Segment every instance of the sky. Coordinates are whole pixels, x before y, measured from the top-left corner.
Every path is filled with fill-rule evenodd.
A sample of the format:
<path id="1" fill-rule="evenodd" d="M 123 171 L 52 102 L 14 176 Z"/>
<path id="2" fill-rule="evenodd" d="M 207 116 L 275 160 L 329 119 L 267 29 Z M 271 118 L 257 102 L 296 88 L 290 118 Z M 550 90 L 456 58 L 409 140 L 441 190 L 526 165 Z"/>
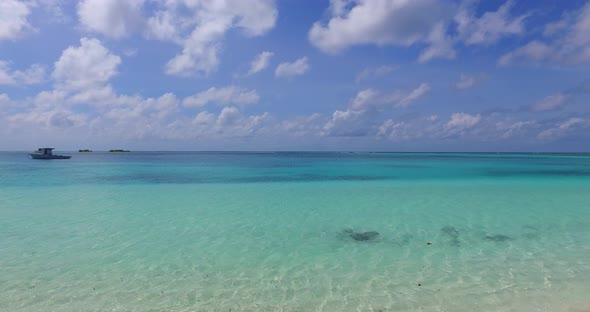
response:
<path id="1" fill-rule="evenodd" d="M 62 150 L 92 149 L 171 150 L 439 151 L 498 152 L 590 152 L 590 1 L 436 0 L 19 0 L 1 0 L 0 7 L 0 150 L 32 150 L 45 145 Z"/>

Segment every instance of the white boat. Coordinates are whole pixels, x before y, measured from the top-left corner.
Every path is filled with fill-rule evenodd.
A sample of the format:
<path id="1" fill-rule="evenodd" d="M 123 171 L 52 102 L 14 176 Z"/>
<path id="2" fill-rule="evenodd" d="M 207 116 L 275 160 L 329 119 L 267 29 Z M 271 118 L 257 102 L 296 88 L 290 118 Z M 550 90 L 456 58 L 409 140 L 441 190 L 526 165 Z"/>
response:
<path id="1" fill-rule="evenodd" d="M 60 155 L 54 155 L 51 151 L 55 148 L 39 148 L 38 150 L 34 152 L 28 154 L 34 159 L 70 159 L 71 157 L 72 156 Z"/>

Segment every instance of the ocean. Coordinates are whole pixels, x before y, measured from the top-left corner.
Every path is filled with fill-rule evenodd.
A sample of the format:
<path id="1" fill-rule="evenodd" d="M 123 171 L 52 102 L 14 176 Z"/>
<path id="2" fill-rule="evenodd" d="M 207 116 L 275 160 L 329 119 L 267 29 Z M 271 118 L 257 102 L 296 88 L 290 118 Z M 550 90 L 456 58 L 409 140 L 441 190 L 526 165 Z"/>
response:
<path id="1" fill-rule="evenodd" d="M 590 311 L 590 154 L 386 153 L 191 152 L 72 153 L 71 160 L 33 160 L 24 152 L 0 152 L 0 311 Z"/>

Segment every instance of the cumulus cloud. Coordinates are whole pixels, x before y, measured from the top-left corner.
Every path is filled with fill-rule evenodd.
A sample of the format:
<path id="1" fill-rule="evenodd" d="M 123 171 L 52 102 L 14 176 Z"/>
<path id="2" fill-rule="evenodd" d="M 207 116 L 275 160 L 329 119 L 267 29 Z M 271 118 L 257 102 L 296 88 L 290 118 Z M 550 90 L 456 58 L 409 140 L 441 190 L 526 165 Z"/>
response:
<path id="1" fill-rule="evenodd" d="M 348 107 L 352 110 L 358 111 L 365 110 L 371 107 L 383 104 L 385 101 L 381 99 L 377 100 L 380 95 L 380 92 L 374 89 L 369 88 L 364 90 L 359 91 L 356 95 L 351 101 Z"/>
<path id="2" fill-rule="evenodd" d="M 590 1 L 578 10 L 564 14 L 560 20 L 547 24 L 544 32 L 545 38 L 531 41 L 524 45 L 512 51 L 505 54 L 498 60 L 498 64 L 503 66 L 522 62 L 526 63 L 551 62 L 555 64 L 559 64 L 568 65 L 586 63 L 590 61 L 590 40 L 587 34 L 590 32 Z"/>
<path id="3" fill-rule="evenodd" d="M 426 42 L 430 45 L 420 53 L 418 60 L 420 63 L 424 63 L 436 58 L 447 59 L 454 59 L 456 55 L 456 52 L 453 47 L 453 40 L 450 36 L 446 34 L 446 25 L 442 22 L 438 22 L 433 28 L 430 33 L 426 38 Z"/>
<path id="4" fill-rule="evenodd" d="M 23 71 L 10 69 L 10 63 L 5 61 L 0 61 L 0 85 L 13 85 L 22 84 L 29 85 L 41 83 L 45 80 L 46 70 L 44 66 L 39 64 L 33 64 L 27 69 Z"/>
<path id="5" fill-rule="evenodd" d="M 477 44 L 489 45 L 497 42 L 502 37 L 513 35 L 519 35 L 525 32 L 524 21 L 528 15 L 511 16 L 510 11 L 514 4 L 514 1 L 508 0 L 495 11 L 491 12 L 486 12 L 479 18 L 475 17 L 472 5 L 475 2 L 465 2 L 456 15 L 454 19 L 457 24 L 457 29 L 460 37 L 466 45 L 479 45 Z"/>
<path id="6" fill-rule="evenodd" d="M 12 73 L 10 71 L 9 65 L 8 63 L 4 61 L 0 61 L 0 85 L 11 85 L 16 84 L 16 82 L 14 78 Z"/>
<path id="7" fill-rule="evenodd" d="M 349 109 L 358 111 L 372 109 L 376 109 L 388 107 L 407 107 L 413 104 L 417 100 L 428 93 L 431 89 L 430 84 L 423 82 L 415 88 L 409 91 L 395 90 L 389 93 L 385 93 L 371 88 L 360 91 L 350 102 Z"/>
<path id="8" fill-rule="evenodd" d="M 249 71 L 248 70 L 248 75 L 251 75 L 259 72 L 263 70 L 268 67 L 270 60 L 270 59 L 274 54 L 273 52 L 265 51 L 263 51 L 255 57 L 255 58 L 251 63 Z"/>
<path id="9" fill-rule="evenodd" d="M 399 120 L 387 119 L 378 128 L 377 136 L 387 138 L 396 141 L 404 141 L 421 139 L 426 138 L 437 138 L 442 132 L 440 128 L 441 124 L 437 121 L 439 116 L 435 115 L 404 120 Z"/>
<path id="10" fill-rule="evenodd" d="M 384 65 L 374 68 L 366 68 L 361 71 L 357 76 L 355 80 L 358 83 L 369 79 L 381 77 L 386 75 L 398 69 L 399 68 L 398 66 L 390 65 Z"/>
<path id="11" fill-rule="evenodd" d="M 40 64 L 32 64 L 29 68 L 24 71 L 15 71 L 13 74 L 16 80 L 24 84 L 28 85 L 41 83 L 45 80 L 46 72 L 45 66 Z"/>
<path id="12" fill-rule="evenodd" d="M 476 83 L 478 79 L 476 76 L 464 74 L 462 73 L 460 76 L 459 80 L 455 83 L 455 88 L 459 90 L 463 90 L 468 89 L 474 86 Z"/>
<path id="13" fill-rule="evenodd" d="M 561 122 L 554 126 L 544 130 L 538 134 L 537 138 L 544 140 L 555 140 L 560 138 L 564 136 L 570 132 L 576 129 L 586 128 L 590 126 L 590 120 L 582 118 L 574 117 Z"/>
<path id="14" fill-rule="evenodd" d="M 71 17 L 65 12 L 65 6 L 72 1 L 64 0 L 35 0 L 34 4 L 35 3 L 49 16 L 49 20 L 54 23 L 66 23 L 71 21 Z"/>
<path id="15" fill-rule="evenodd" d="M 563 109 L 564 107 L 573 102 L 579 97 L 590 92 L 590 82 L 585 81 L 572 88 L 570 88 L 554 94 L 551 94 L 540 100 L 530 105 L 522 107 L 522 111 L 542 112 L 555 111 Z"/>
<path id="16" fill-rule="evenodd" d="M 229 86 L 220 88 L 212 87 L 207 90 L 185 98 L 182 102 L 184 106 L 188 107 L 203 106 L 209 103 L 214 103 L 220 105 L 234 104 L 239 105 L 244 105 L 257 103 L 260 98 L 256 91 L 257 90 L 250 90 L 234 86 Z"/>
<path id="17" fill-rule="evenodd" d="M 105 48 L 100 40 L 92 38 L 82 38 L 80 41 L 80 46 L 71 46 L 63 51 L 58 61 L 55 62 L 52 75 L 59 87 L 69 90 L 82 90 L 101 86 L 108 82 L 111 78 L 117 74 L 117 68 L 121 62 L 121 58 L 113 54 L 106 48 Z"/>
<path id="18" fill-rule="evenodd" d="M 396 46 L 408 47 L 414 45 L 426 46 L 418 57 L 418 61 L 424 63 L 436 58 L 451 59 L 456 57 L 455 45 L 460 42 L 466 45 L 492 45 L 504 37 L 523 34 L 526 15 L 513 16 L 509 13 L 514 3 L 508 0 L 495 11 L 484 12 L 480 17 L 476 15 L 475 2 L 467 1 L 458 7 L 452 2 L 425 0 L 406 1 L 402 0 L 332 0 L 330 4 L 330 17 L 328 21 L 314 23 L 308 34 L 311 43 L 326 53 L 337 53 L 350 47 L 359 45 Z"/>
<path id="19" fill-rule="evenodd" d="M 466 74 L 462 73 L 459 75 L 459 79 L 455 82 L 455 89 L 460 90 L 464 90 L 472 88 L 480 82 L 485 79 L 487 75 L 482 73 L 483 74 Z"/>
<path id="20" fill-rule="evenodd" d="M 308 71 L 310 67 L 307 57 L 302 57 L 291 63 L 287 62 L 280 63 L 277 67 L 275 71 L 275 77 L 291 77 L 293 76 L 302 75 Z"/>
<path id="21" fill-rule="evenodd" d="M 278 13 L 273 0 L 239 0 L 219 2 L 203 1 L 190 1 L 186 0 L 183 5 L 193 12 L 188 16 L 179 15 L 176 2 L 170 2 L 165 9 L 161 19 L 162 23 L 153 22 L 149 25 L 158 25 L 157 31 L 165 33 L 175 29 L 174 33 L 179 35 L 174 35 L 170 38 L 178 38 L 183 48 L 182 52 L 178 54 L 166 64 L 166 73 L 173 75 L 188 76 L 198 73 L 207 74 L 214 70 L 219 64 L 218 56 L 222 40 L 226 32 L 232 28 L 240 29 L 246 36 L 260 36 L 274 27 Z M 192 29 L 188 35 L 182 35 L 187 28 Z M 166 20 L 166 14 L 172 17 Z"/>
<path id="22" fill-rule="evenodd" d="M 172 42 L 182 47 L 182 51 L 168 61 L 165 67 L 166 74 L 181 76 L 191 76 L 197 74 L 207 75 L 216 69 L 219 63 L 219 54 L 224 36 L 231 29 L 238 29 L 247 37 L 260 36 L 274 27 L 278 14 L 274 0 L 238 0 L 220 1 L 180 0 L 149 3 L 154 9 L 150 15 L 146 17 L 143 7 L 147 4 L 145 0 L 84 0 L 78 4 L 78 14 L 81 24 L 87 29 L 114 38 L 121 38 L 139 32 L 147 38 Z"/>
<path id="23" fill-rule="evenodd" d="M 363 136 L 367 135 L 371 127 L 371 115 L 366 111 L 349 110 L 344 111 L 336 110 L 332 115 L 323 128 L 323 134 L 331 136 Z"/>
<path id="24" fill-rule="evenodd" d="M 13 106 L 13 103 L 11 99 L 7 94 L 1 93 L 0 94 L 0 116 L 1 116 L 5 113 L 6 113 L 9 107 Z"/>
<path id="25" fill-rule="evenodd" d="M 356 95 L 350 102 L 346 110 L 336 110 L 331 117 L 326 123 L 323 129 L 323 135 L 342 136 L 355 136 L 366 135 L 373 127 L 379 116 L 384 111 L 396 107 L 408 107 L 431 90 L 430 85 L 424 82 L 414 89 L 409 91 L 395 90 L 390 93 L 383 93 L 377 90 L 370 88 L 359 91 Z"/>
<path id="26" fill-rule="evenodd" d="M 14 40 L 20 37 L 26 33 L 35 30 L 28 21 L 28 17 L 31 13 L 31 7 L 32 3 L 18 0 L 2 0 L 0 3 L 0 41 L 5 40 Z"/>
<path id="27" fill-rule="evenodd" d="M 481 119 L 481 115 L 477 114 L 478 115 L 472 115 L 465 113 L 455 113 L 453 114 L 452 114 L 450 119 L 447 125 L 450 128 L 459 128 L 461 129 L 470 128 L 477 124 Z"/>
<path id="28" fill-rule="evenodd" d="M 368 44 L 385 45 L 395 45 L 408 46 L 425 40 L 432 29 L 441 19 L 448 10 L 445 3 L 432 0 L 405 1 L 401 0 L 374 0 L 370 1 L 331 1 L 331 17 L 327 23 L 315 22 L 309 32 L 309 38 L 312 43 L 324 52 L 335 53 L 352 46 Z"/>
<path id="29" fill-rule="evenodd" d="M 538 41 L 531 41 L 525 45 L 503 55 L 502 55 L 498 61 L 498 64 L 502 66 L 510 65 L 512 63 L 519 60 L 531 61 L 536 62 L 542 61 L 553 57 L 555 52 L 554 48 L 542 42 Z"/>
<path id="30" fill-rule="evenodd" d="M 19 134 L 24 129 L 34 129 L 38 137 L 64 137 L 65 132 L 70 140 L 79 139 L 86 142 L 90 136 L 96 139 L 111 138 L 118 140 L 141 140 L 145 139 L 184 140 L 195 138 L 217 138 L 248 137 L 264 131 L 270 131 L 272 118 L 268 112 L 252 115 L 243 112 L 236 106 L 225 106 L 218 114 L 201 111 L 193 118 L 188 117 L 186 112 L 182 112 L 183 105 L 204 105 L 208 103 L 227 105 L 242 105 L 255 103 L 260 99 L 256 91 L 232 86 L 220 88 L 212 88 L 181 101 L 172 93 L 166 93 L 158 97 L 143 97 L 139 95 L 117 94 L 110 85 L 110 80 L 114 76 L 121 61 L 119 57 L 113 54 L 96 39 L 82 38 L 80 45 L 66 48 L 56 62 L 52 77 L 55 81 L 54 89 L 43 91 L 36 95 L 20 102 L 18 111 L 10 113 L 15 103 L 8 95 L 0 94 L 0 120 L 3 124 L 2 134 Z M 84 109 L 79 109 L 77 105 L 83 105 Z"/>
<path id="31" fill-rule="evenodd" d="M 289 134 L 297 137 L 308 136 L 312 136 L 316 135 L 321 132 L 323 125 L 322 115 L 318 113 L 314 113 L 304 116 L 296 116 L 296 117 L 281 121 L 278 127 L 279 130 L 284 131 Z"/>
<path id="32" fill-rule="evenodd" d="M 480 114 L 472 115 L 466 113 L 460 112 L 462 113 L 453 113 L 451 116 L 449 121 L 445 124 L 444 128 L 445 132 L 445 136 L 454 136 L 458 135 L 461 136 L 466 134 L 467 130 L 472 128 L 481 121 L 482 118 Z"/>
<path id="33" fill-rule="evenodd" d="M 513 115 L 493 114 L 485 116 L 478 114 L 454 113 L 447 119 L 440 118 L 436 115 L 405 118 L 392 118 L 384 120 L 377 129 L 376 136 L 395 141 L 412 141 L 423 140 L 423 142 L 439 142 L 444 141 L 449 142 L 460 139 L 464 141 L 483 142 L 493 142 L 513 140 L 517 138 L 527 138 L 526 142 L 532 144 L 542 143 L 547 140 L 554 140 L 577 132 L 590 126 L 590 120 L 579 118 L 572 118 L 556 122 L 553 118 L 549 121 L 529 120 L 513 120 Z M 540 141 L 534 142 L 536 137 Z"/>
<path id="34" fill-rule="evenodd" d="M 430 84 L 426 83 L 421 83 L 417 88 L 413 90 L 407 95 L 402 98 L 397 104 L 397 106 L 402 107 L 406 107 L 410 105 L 419 98 L 423 96 L 431 90 Z"/>
<path id="35" fill-rule="evenodd" d="M 560 109 L 564 107 L 567 103 L 569 99 L 568 95 L 561 93 L 557 93 L 559 94 L 551 95 L 546 97 L 542 100 L 532 105 L 531 108 L 532 111 L 540 112 L 545 111 L 552 111 Z"/>
<path id="36" fill-rule="evenodd" d="M 253 135 L 265 126 L 271 119 L 270 113 L 264 113 L 260 115 L 254 115 L 248 116 L 243 114 L 237 107 L 227 106 L 222 109 L 218 115 L 204 111 L 197 114 L 191 123 L 200 134 L 198 135 L 216 135 L 238 137 L 245 137 Z"/>
<path id="37" fill-rule="evenodd" d="M 142 7 L 145 0 L 83 0 L 78 3 L 77 11 L 81 24 L 91 31 L 99 33 L 112 38 L 119 38 L 127 36 L 141 28 L 143 21 L 141 14 Z"/>
<path id="38" fill-rule="evenodd" d="M 499 133 L 500 138 L 505 139 L 511 138 L 517 136 L 522 136 L 528 133 L 528 131 L 538 126 L 536 121 L 503 121 L 505 120 L 496 122 L 496 127 Z"/>

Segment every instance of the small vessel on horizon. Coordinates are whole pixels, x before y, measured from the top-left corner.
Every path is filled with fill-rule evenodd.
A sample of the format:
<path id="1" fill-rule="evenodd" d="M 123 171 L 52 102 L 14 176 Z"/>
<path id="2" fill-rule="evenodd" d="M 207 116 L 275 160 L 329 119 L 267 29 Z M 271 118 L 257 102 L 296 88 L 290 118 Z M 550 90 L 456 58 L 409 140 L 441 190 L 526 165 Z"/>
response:
<path id="1" fill-rule="evenodd" d="M 72 156 L 62 155 L 53 155 L 52 150 L 55 148 L 39 148 L 38 150 L 34 152 L 28 154 L 34 159 L 70 159 L 71 157 Z"/>

